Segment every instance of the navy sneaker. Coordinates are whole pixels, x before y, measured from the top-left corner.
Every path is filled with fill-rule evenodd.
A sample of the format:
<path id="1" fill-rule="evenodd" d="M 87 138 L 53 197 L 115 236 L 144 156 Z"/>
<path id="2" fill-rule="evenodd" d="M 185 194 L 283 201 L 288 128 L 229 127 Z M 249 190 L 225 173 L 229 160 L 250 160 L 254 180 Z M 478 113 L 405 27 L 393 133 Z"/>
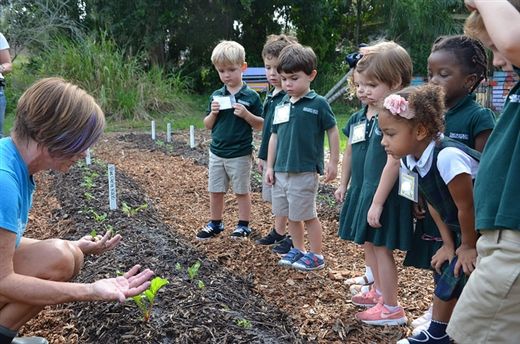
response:
<path id="1" fill-rule="evenodd" d="M 216 226 L 211 222 L 210 222 L 202 228 L 197 234 L 197 240 L 207 240 L 212 238 L 216 236 L 221 233 L 224 229 L 224 226 L 222 222 L 218 227 Z"/>
<path id="2" fill-rule="evenodd" d="M 278 265 L 284 266 L 288 266 L 288 267 L 292 266 L 294 262 L 298 261 L 300 258 L 304 256 L 304 255 L 300 250 L 296 248 L 293 248 L 278 261 Z"/>
<path id="3" fill-rule="evenodd" d="M 272 245 L 281 241 L 286 238 L 286 237 L 287 236 L 278 234 L 274 228 L 267 234 L 267 235 L 255 241 L 257 243 L 255 244 L 264 245 Z"/>
<path id="4" fill-rule="evenodd" d="M 419 343 L 436 344 L 450 344 L 450 338 L 447 333 L 440 337 L 435 337 L 430 334 L 427 330 L 423 330 L 417 335 L 404 339 L 399 340 L 396 344 L 415 344 Z"/>
<path id="5" fill-rule="evenodd" d="M 231 238 L 234 239 L 242 238 L 246 238 L 251 234 L 252 230 L 250 227 L 241 225 L 237 225 L 235 229 L 231 235 Z"/>
<path id="6" fill-rule="evenodd" d="M 298 270 L 305 271 L 309 271 L 321 269 L 325 267 L 324 259 L 320 258 L 312 252 L 308 252 L 298 260 L 293 263 L 292 266 L 293 267 Z"/>
<path id="7" fill-rule="evenodd" d="M 273 246 L 272 251 L 277 254 L 286 254 L 293 248 L 293 244 L 292 239 L 290 236 L 286 236 L 286 237 Z"/>

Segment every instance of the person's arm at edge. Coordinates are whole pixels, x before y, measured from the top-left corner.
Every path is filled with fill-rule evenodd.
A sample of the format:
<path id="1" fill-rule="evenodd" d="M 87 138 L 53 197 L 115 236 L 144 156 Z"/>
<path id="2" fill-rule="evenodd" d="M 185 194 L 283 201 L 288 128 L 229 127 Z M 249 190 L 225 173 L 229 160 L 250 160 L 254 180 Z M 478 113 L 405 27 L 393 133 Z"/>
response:
<path id="1" fill-rule="evenodd" d="M 335 125 L 327 130 L 327 134 L 329 145 L 330 153 L 328 162 L 326 168 L 325 173 L 325 177 L 324 182 L 328 182 L 334 180 L 337 176 L 337 168 L 339 160 L 339 131 L 336 125 Z"/>
<path id="2" fill-rule="evenodd" d="M 396 159 L 389 155 L 387 155 L 387 161 L 383 169 L 379 183 L 373 198 L 372 203 L 367 216 L 367 220 L 370 225 L 375 228 L 381 227 L 380 221 L 380 216 L 385 202 L 397 179 L 399 171 L 400 161 L 399 159 Z"/>
<path id="3" fill-rule="evenodd" d="M 338 202 L 343 202 L 351 175 L 352 153 L 352 147 L 348 142 L 343 154 L 342 163 L 342 167 L 339 187 L 335 190 L 335 197 Z"/>
<path id="4" fill-rule="evenodd" d="M 267 167 L 265 179 L 266 177 L 266 184 L 271 185 L 275 184 L 274 183 L 274 172 L 273 170 L 276 159 L 277 134 L 275 133 L 271 133 L 271 136 L 269 141 L 268 150 L 267 162 L 266 169 Z"/>

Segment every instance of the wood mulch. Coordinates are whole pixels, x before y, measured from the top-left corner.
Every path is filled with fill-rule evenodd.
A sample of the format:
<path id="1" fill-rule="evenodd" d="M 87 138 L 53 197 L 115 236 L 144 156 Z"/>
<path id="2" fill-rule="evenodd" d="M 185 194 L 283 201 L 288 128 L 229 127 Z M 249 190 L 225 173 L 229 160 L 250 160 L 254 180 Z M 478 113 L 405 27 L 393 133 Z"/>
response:
<path id="1" fill-rule="evenodd" d="M 107 302 L 77 303 L 48 307 L 21 330 L 26 335 L 43 335 L 52 343 L 331 343 L 394 343 L 411 332 L 409 327 L 376 327 L 363 325 L 353 318 L 360 309 L 351 303 L 348 287 L 343 284 L 344 279 L 362 274 L 364 270 L 363 252 L 357 245 L 337 239 L 339 205 L 333 200 L 334 185 L 321 185 L 318 197 L 319 217 L 322 223 L 326 268 L 318 272 L 302 273 L 277 266 L 278 257 L 267 247 L 255 245 L 254 239 L 269 232 L 273 222 L 270 206 L 261 200 L 259 174 L 253 174 L 252 213 L 253 240 L 232 240 L 228 236 L 237 220 L 237 205 L 232 193 L 225 196 L 225 233 L 216 239 L 201 243 L 195 239 L 195 234 L 207 221 L 209 214 L 209 196 L 207 192 L 207 158 L 208 132 L 197 132 L 198 147 L 189 148 L 186 133 L 175 132 L 173 144 L 166 144 L 162 136 L 155 142 L 146 134 L 107 133 L 93 149 L 94 164 L 87 168 L 83 165 L 75 167 L 66 175 L 50 173 L 40 175 L 27 235 L 36 238 L 60 237 L 72 239 L 88 234 L 93 229 L 100 233 L 111 227 L 123 236 L 125 241 L 111 252 L 98 257 L 88 257 L 78 282 L 91 282 L 98 278 L 111 277 L 137 263 L 153 269 L 158 276 L 169 278 L 170 284 L 161 289 L 150 322 L 145 322 L 132 300 L 122 304 Z M 430 272 L 402 267 L 403 252 L 395 252 L 399 273 L 399 296 L 410 320 L 420 315 L 428 308 L 433 290 Z M 106 163 L 115 164 L 119 210 L 109 211 Z M 122 201 L 134 209 L 147 203 L 147 207 L 130 216 L 121 211 Z M 190 279 L 186 270 L 198 260 L 202 263 L 197 276 Z M 85 175 L 94 176 L 94 185 L 86 187 Z M 99 216 L 105 213 L 107 217 L 101 222 Z"/>

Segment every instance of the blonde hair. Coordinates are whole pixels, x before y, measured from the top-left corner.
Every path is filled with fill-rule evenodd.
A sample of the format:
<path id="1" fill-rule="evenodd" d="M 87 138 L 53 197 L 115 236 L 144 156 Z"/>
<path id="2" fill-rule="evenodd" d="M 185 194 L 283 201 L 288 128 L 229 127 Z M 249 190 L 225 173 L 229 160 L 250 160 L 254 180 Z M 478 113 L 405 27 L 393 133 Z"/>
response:
<path id="1" fill-rule="evenodd" d="M 219 43 L 213 50 L 211 57 L 212 64 L 215 66 L 243 65 L 245 62 L 245 50 L 243 46 L 238 43 L 234 41 L 226 41 L 224 40 Z"/>
<path id="2" fill-rule="evenodd" d="M 399 84 L 403 87 L 407 86 L 411 83 L 413 65 L 410 56 L 403 47 L 392 41 L 382 41 L 366 47 L 360 50 L 363 56 L 358 62 L 356 66 L 356 72 L 362 73 L 371 78 L 373 78 L 391 87 L 397 86 Z"/>
<path id="3" fill-rule="evenodd" d="M 464 28 L 464 32 L 466 35 L 476 39 L 480 39 L 482 34 L 484 33 L 488 34 L 482 17 L 478 11 L 473 11 L 468 17 L 465 22 Z M 516 10 L 520 12 L 520 0 L 507 0 Z"/>
<path id="4" fill-rule="evenodd" d="M 13 130 L 15 137 L 25 143 L 32 139 L 40 146 L 46 147 L 52 157 L 70 157 L 83 152 L 98 140 L 102 133 L 105 125 L 104 113 L 91 95 L 79 87 L 60 78 L 53 77 L 39 80 L 23 93 L 18 102 Z"/>

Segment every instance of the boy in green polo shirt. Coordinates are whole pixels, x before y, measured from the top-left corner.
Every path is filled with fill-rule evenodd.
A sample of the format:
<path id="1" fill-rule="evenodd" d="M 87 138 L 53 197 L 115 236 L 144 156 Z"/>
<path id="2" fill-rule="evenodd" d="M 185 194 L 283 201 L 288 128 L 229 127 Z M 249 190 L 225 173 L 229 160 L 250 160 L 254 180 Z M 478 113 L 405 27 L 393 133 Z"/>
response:
<path id="1" fill-rule="evenodd" d="M 482 155 L 474 190 L 476 228 L 481 234 L 476 246 L 478 255 L 477 263 L 454 310 L 447 329 L 448 335 L 458 343 L 517 343 L 520 324 L 520 186 L 518 179 L 520 172 L 520 83 L 517 83 L 510 92 L 496 126 L 490 136 Z M 507 69 L 514 65 L 514 70 L 520 74 L 520 31 L 520 0 L 465 0 L 467 7 L 473 11 L 466 21 L 465 28 L 467 34 L 481 40 L 483 44 L 492 50 L 494 56 L 492 64 L 503 69 Z"/>
<path id="2" fill-rule="evenodd" d="M 210 207 L 211 221 L 201 229 L 197 235 L 197 240 L 205 240 L 210 239 L 224 230 L 223 218 L 224 196 L 228 189 L 230 184 L 236 196 L 238 205 L 239 219 L 237 226 L 231 235 L 232 238 L 246 238 L 252 233 L 249 225 L 251 213 L 250 176 L 252 161 L 252 129 L 260 130 L 263 126 L 262 107 L 259 95 L 242 82 L 242 74 L 247 67 L 245 60 L 245 49 L 235 41 L 222 41 L 213 50 L 211 60 L 225 86 L 213 92 L 204 122 L 206 128 L 211 129 L 212 137 L 209 155 L 209 175 L 208 190 L 210 194 Z"/>
<path id="3" fill-rule="evenodd" d="M 272 207 L 274 216 L 287 216 L 289 232 L 293 239 L 294 247 L 279 260 L 279 265 L 292 267 L 305 271 L 323 268 L 325 264 L 322 254 L 322 227 L 317 216 L 315 199 L 318 187 L 318 174 L 325 174 L 325 183 L 336 178 L 339 155 L 339 136 L 334 115 L 326 99 L 310 89 L 310 84 L 316 76 L 316 56 L 312 49 L 298 44 L 293 44 L 283 48 L 279 56 L 278 71 L 281 75 L 282 87 L 287 94 L 275 110 L 271 137 L 269 143 L 266 176 L 266 184 L 273 185 L 272 196 Z M 324 135 L 326 131 L 330 148 L 330 160 L 324 167 Z M 302 223 L 307 227 L 310 251 L 305 253 L 304 240 L 304 230 Z"/>

